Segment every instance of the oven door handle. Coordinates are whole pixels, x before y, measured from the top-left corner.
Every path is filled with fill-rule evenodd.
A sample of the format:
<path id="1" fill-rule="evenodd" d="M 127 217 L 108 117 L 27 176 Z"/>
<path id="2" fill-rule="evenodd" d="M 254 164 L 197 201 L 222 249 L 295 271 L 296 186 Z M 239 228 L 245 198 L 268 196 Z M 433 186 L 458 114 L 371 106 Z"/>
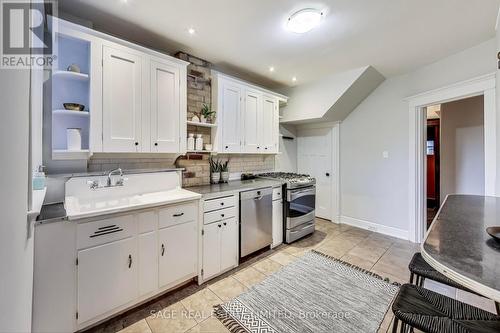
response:
<path id="1" fill-rule="evenodd" d="M 315 195 L 315 187 L 314 187 L 306 190 L 304 190 L 297 192 L 289 192 L 288 195 L 288 201 L 292 201 L 298 198 L 309 195 Z"/>

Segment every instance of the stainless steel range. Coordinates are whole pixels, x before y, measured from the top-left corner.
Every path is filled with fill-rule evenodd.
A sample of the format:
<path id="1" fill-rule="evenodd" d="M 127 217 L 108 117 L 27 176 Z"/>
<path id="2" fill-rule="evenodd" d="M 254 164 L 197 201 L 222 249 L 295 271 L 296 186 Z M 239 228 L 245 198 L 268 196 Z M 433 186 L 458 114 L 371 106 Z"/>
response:
<path id="1" fill-rule="evenodd" d="M 291 173 L 275 172 L 257 175 L 261 178 L 276 179 L 282 180 L 285 183 L 283 192 L 284 194 L 284 238 L 286 243 L 291 243 L 315 231 L 315 195 L 316 191 L 315 184 L 316 182 L 314 178 L 307 175 Z"/>

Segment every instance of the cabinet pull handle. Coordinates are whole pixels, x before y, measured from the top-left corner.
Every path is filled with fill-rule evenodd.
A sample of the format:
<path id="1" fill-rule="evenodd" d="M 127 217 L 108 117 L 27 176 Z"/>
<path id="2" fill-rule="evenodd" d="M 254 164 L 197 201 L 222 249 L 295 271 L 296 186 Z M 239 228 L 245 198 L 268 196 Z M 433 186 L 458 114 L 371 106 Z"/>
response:
<path id="1" fill-rule="evenodd" d="M 129 253 L 128 259 L 129 261 L 128 268 L 131 268 L 132 264 L 132 257 Z"/>
<path id="2" fill-rule="evenodd" d="M 163 243 L 161 246 L 162 250 L 161 251 L 161 256 L 164 256 L 165 251 L 165 247 Z"/>
<path id="3" fill-rule="evenodd" d="M 117 227 L 113 227 L 113 228 L 103 230 L 94 232 L 94 234 L 89 236 L 89 238 L 92 238 L 100 236 L 114 233 L 119 232 L 124 230 L 122 229 Z"/>
<path id="4" fill-rule="evenodd" d="M 173 214 L 173 217 L 179 217 L 184 215 L 183 211 L 182 213 L 179 213 Z"/>

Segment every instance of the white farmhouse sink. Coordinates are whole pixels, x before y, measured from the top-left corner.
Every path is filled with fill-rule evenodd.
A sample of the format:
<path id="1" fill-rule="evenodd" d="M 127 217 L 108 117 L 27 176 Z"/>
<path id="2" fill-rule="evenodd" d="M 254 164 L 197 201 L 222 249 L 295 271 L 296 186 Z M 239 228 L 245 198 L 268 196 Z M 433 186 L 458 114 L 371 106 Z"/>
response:
<path id="1" fill-rule="evenodd" d="M 66 184 L 65 209 L 69 220 L 74 220 L 108 214 L 175 203 L 192 200 L 200 199 L 201 195 L 181 188 L 181 178 L 180 171 L 175 171 L 171 172 L 161 172 L 125 175 L 124 186 L 106 187 L 102 187 L 95 189 L 91 189 L 88 182 L 97 180 L 101 185 L 106 183 L 107 177 L 103 176 L 93 177 L 75 177 L 70 179 Z"/>

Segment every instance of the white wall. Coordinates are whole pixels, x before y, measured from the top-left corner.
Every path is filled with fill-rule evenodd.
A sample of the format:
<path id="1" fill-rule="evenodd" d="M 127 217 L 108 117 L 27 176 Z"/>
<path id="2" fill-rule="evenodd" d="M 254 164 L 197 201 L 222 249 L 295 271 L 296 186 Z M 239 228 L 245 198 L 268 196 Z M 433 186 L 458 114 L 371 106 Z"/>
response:
<path id="1" fill-rule="evenodd" d="M 2 157 L 0 177 L 1 190 L 0 195 L 0 208 L 1 214 L 0 229 L 0 332 L 31 332 L 31 310 L 33 271 L 33 241 L 27 239 L 28 183 L 29 99 L 30 73 L 26 70 L 20 70 L 8 69 L 0 71 L 0 95 L 2 118 L 0 129 L 0 153 Z"/>
<path id="2" fill-rule="evenodd" d="M 368 221 L 373 226 L 379 226 L 379 230 L 392 232 L 402 237 L 407 236 L 409 228 L 408 207 L 409 177 L 408 173 L 409 157 L 409 105 L 404 99 L 409 96 L 482 75 L 494 72 L 496 68 L 496 41 L 492 39 L 483 43 L 429 65 L 422 67 L 411 73 L 386 80 L 351 113 L 341 125 L 341 213 L 345 221 Z M 383 151 L 388 151 L 388 158 L 383 158 Z"/>
<path id="3" fill-rule="evenodd" d="M 441 104 L 441 118 L 440 127 L 441 131 L 440 150 L 440 162 L 441 188 L 440 196 L 442 204 L 447 194 L 484 194 L 485 187 L 484 178 L 484 101 L 483 96 L 475 97 L 448 103 Z"/>
<path id="4" fill-rule="evenodd" d="M 276 156 L 275 165 L 275 170 L 283 172 L 297 172 L 297 148 L 296 131 L 296 127 L 292 125 L 280 125 L 280 134 L 290 137 L 295 138 L 292 140 L 285 140 L 280 136 L 279 146 L 280 154 Z"/>

